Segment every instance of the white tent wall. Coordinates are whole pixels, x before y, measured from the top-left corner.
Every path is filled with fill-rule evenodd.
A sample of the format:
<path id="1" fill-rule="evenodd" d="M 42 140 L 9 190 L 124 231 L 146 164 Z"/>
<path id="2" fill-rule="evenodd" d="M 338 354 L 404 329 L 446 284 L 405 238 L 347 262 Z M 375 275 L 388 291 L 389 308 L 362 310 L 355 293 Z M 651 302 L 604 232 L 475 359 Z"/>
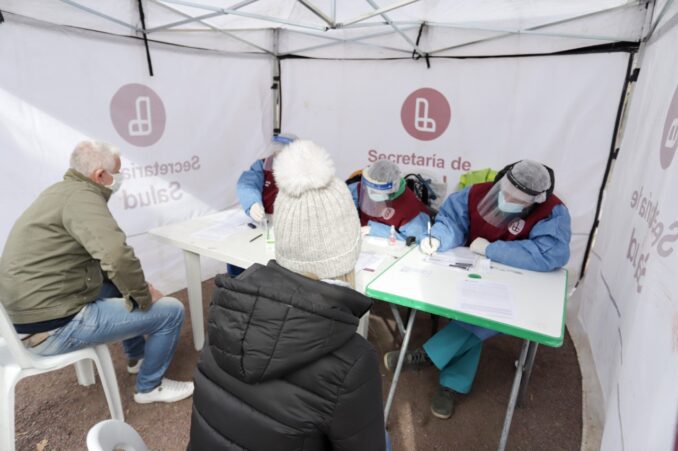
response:
<path id="1" fill-rule="evenodd" d="M 675 158 L 678 106 L 678 0 L 656 0 L 651 27 L 643 27 L 650 2 L 627 0 L 554 0 L 418 1 L 360 22 L 359 18 L 377 9 L 364 0 L 313 0 L 337 27 L 327 31 L 328 23 L 296 0 L 142 0 L 155 77 L 149 77 L 137 0 L 0 0 L 5 23 L 0 24 L 0 203 L 0 246 L 14 221 L 42 189 L 61 178 L 74 142 L 89 137 L 119 144 L 129 176 L 110 204 L 146 269 L 148 278 L 168 292 L 185 286 L 181 253 L 146 236 L 147 229 L 235 205 L 234 182 L 240 172 L 263 153 L 273 127 L 272 54 L 317 57 L 327 61 L 283 60 L 283 128 L 322 143 L 335 155 L 341 177 L 371 161 L 369 149 L 440 156 L 447 167 L 433 170 L 453 185 L 461 171 L 452 168 L 452 161 L 469 162 L 471 168 L 500 165 L 526 156 L 547 161 L 556 171 L 557 189 L 573 212 L 574 232 L 570 281 L 575 282 L 608 153 L 628 58 L 625 53 L 454 60 L 432 58 L 430 70 L 423 61 L 410 61 L 413 51 L 434 56 L 486 56 L 537 55 L 614 42 L 636 42 L 653 27 L 655 32 L 642 57 L 642 70 L 631 103 L 621 150 L 602 211 L 601 226 L 585 278 L 572 298 L 568 323 L 585 331 L 577 351 L 590 350 L 593 364 L 582 363 L 582 372 L 601 397 L 585 397 L 584 414 L 600 410 L 604 427 L 599 438 L 584 436 L 584 445 L 607 450 L 670 449 L 676 433 L 678 362 L 678 295 L 674 281 L 678 268 L 678 210 L 669 197 L 676 192 Z M 432 87 L 444 94 L 452 109 L 449 129 L 436 140 L 420 142 L 405 133 L 399 117 L 404 99 L 419 87 Z M 163 132 L 155 143 L 141 145 L 129 132 L 129 126 L 159 129 L 144 111 L 149 104 L 155 120 L 159 98 L 164 112 Z M 131 90 L 138 111 L 112 107 L 112 100 L 123 85 L 145 85 L 144 92 Z M 222 264 L 205 262 L 204 278 L 224 269 Z M 336 61 L 332 58 L 372 59 L 400 58 L 404 61 Z M 397 0 L 377 0 L 379 8 L 400 4 Z"/>
<path id="2" fill-rule="evenodd" d="M 590 408 L 601 411 L 603 426 L 601 446 L 602 450 L 672 450 L 676 439 L 678 414 L 678 319 L 678 205 L 674 199 L 678 188 L 678 159 L 675 155 L 678 144 L 678 54 L 675 49 L 678 38 L 678 9 L 669 8 L 643 52 L 640 76 L 633 93 L 620 150 L 606 195 L 601 222 L 586 275 L 573 300 L 579 307 L 578 318 L 587 334 L 601 393 L 600 404 Z M 655 7 L 655 21 L 664 7 Z M 595 396 L 588 401 L 596 402 Z"/>
<path id="3" fill-rule="evenodd" d="M 3 214 L 0 224 L 2 246 L 14 221 L 42 190 L 61 178 L 68 167 L 70 153 L 77 142 L 83 139 L 98 139 L 116 144 L 121 150 L 125 179 L 121 189 L 110 199 L 109 206 L 141 260 L 148 279 L 168 293 L 186 286 L 180 252 L 173 247 L 160 244 L 145 233 L 148 229 L 233 206 L 237 203 L 234 180 L 258 157 L 263 157 L 272 129 L 273 96 L 270 87 L 273 71 L 272 59 L 265 57 L 226 57 L 210 52 L 188 50 L 160 44 L 151 46 L 155 76 L 149 77 L 142 43 L 138 40 L 12 20 L 0 25 L 0 127 L 0 151 L 3 163 L 0 169 L 0 204 Z M 206 261 L 203 276 L 208 277 L 224 269 L 224 265 Z"/>
<path id="4" fill-rule="evenodd" d="M 435 59 L 428 70 L 425 61 L 342 61 L 287 59 L 282 62 L 282 129 L 321 143 L 333 154 L 341 178 L 381 158 L 389 158 L 398 163 L 404 172 L 425 172 L 447 180 L 449 191 L 454 190 L 460 175 L 470 170 L 492 167 L 497 170 L 512 162 L 526 158 L 543 162 L 555 170 L 556 192 L 569 208 L 573 223 L 572 254 L 568 265 L 570 286 L 576 283 L 596 211 L 596 205 L 614 134 L 615 120 L 624 86 L 629 53 L 569 55 L 542 57 L 475 59 Z M 405 111 L 415 98 L 426 102 L 431 107 L 426 116 L 406 115 Z M 416 133 L 414 121 L 431 119 L 431 132 Z M 435 98 L 447 105 L 446 116 Z"/>

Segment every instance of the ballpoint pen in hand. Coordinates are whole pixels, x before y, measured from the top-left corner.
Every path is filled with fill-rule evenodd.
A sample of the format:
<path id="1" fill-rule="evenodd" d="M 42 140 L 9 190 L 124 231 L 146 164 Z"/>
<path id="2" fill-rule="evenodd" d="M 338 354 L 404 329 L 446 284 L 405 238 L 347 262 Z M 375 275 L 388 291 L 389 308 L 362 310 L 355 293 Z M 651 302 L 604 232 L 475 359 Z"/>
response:
<path id="1" fill-rule="evenodd" d="M 432 249 L 431 232 L 431 222 L 429 218 L 428 225 L 428 233 L 429 247 L 431 247 Z"/>

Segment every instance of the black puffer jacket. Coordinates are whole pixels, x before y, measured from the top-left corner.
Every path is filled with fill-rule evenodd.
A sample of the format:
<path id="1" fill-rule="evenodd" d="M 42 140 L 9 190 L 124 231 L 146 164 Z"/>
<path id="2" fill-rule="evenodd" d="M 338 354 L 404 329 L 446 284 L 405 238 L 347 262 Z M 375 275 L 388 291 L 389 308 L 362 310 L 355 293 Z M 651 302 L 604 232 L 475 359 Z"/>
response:
<path id="1" fill-rule="evenodd" d="M 236 278 L 221 275 L 216 278 L 217 287 L 209 310 L 208 343 L 202 354 L 196 371 L 189 450 L 241 450 L 272 451 L 299 450 L 352 450 L 381 451 L 385 449 L 385 439 L 380 374 L 376 352 L 367 341 L 355 333 L 359 317 L 370 307 L 371 301 L 354 290 L 309 279 L 285 269 L 272 261 L 266 266 L 254 265 Z"/>

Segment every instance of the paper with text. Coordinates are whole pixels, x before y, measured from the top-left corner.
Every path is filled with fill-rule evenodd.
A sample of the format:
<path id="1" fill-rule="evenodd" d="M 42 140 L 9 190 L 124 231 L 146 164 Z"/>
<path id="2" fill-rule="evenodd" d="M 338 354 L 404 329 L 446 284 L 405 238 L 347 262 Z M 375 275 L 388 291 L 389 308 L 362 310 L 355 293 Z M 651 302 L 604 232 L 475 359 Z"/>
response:
<path id="1" fill-rule="evenodd" d="M 515 305 L 509 287 L 503 283 L 486 281 L 477 279 L 467 279 L 458 284 L 457 288 L 458 294 L 458 304 L 462 309 L 487 316 L 491 316 L 501 319 L 512 319 L 515 314 Z"/>
<path id="2" fill-rule="evenodd" d="M 355 265 L 355 271 L 358 272 L 364 270 L 370 272 L 375 272 L 382 263 L 387 256 L 370 252 L 361 252 L 357 261 Z"/>

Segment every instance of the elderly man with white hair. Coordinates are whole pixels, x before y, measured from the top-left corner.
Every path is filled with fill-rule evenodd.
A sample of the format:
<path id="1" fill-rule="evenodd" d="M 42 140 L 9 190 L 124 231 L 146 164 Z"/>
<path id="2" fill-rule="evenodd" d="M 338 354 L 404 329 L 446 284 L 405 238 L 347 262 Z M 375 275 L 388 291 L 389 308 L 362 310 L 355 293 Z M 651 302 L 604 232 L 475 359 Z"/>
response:
<path id="1" fill-rule="evenodd" d="M 108 199 L 120 186 L 122 179 L 119 151 L 109 144 L 93 141 L 83 141 L 75 147 L 64 179 L 44 190 L 17 220 L 8 236 L 0 262 L 0 299 L 27 347 L 41 355 L 53 355 L 68 352 L 94 344 L 122 341 L 129 361 L 127 369 L 130 374 L 137 374 L 135 399 L 137 403 L 172 402 L 189 397 L 193 392 L 193 382 L 178 382 L 163 378 L 175 350 L 184 317 L 183 305 L 176 299 L 164 296 L 146 281 L 140 263 L 107 206 Z"/>

